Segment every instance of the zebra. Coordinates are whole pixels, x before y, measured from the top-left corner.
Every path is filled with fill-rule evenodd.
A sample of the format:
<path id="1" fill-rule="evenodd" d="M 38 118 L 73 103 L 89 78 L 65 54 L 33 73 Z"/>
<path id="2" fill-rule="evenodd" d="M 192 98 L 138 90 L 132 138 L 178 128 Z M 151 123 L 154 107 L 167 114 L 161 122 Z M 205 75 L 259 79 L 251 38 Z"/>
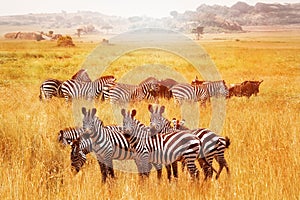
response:
<path id="1" fill-rule="evenodd" d="M 121 113 L 123 117 L 123 129 L 125 136 L 136 153 L 136 161 L 140 175 L 148 176 L 149 170 L 149 163 L 159 164 L 163 164 L 165 165 L 170 164 L 178 160 L 183 160 L 187 163 L 188 169 L 192 178 L 198 178 L 198 170 L 194 162 L 198 158 L 200 149 L 200 142 L 196 136 L 184 131 L 178 131 L 173 133 L 165 134 L 158 134 L 157 130 L 152 126 L 148 127 L 141 123 L 141 122 L 134 118 L 136 114 L 136 110 L 134 109 L 130 112 L 131 111 L 126 112 L 125 109 L 121 109 Z"/>
<path id="2" fill-rule="evenodd" d="M 75 168 L 78 173 L 84 164 L 85 164 L 86 160 L 86 155 L 92 152 L 92 141 L 89 139 L 84 139 L 79 136 L 83 135 L 84 131 L 82 127 L 69 127 L 59 131 L 58 141 L 64 145 L 69 145 L 72 147 L 71 156 L 71 165 Z M 104 126 L 107 128 L 113 130 L 121 131 L 123 127 L 117 126 Z M 103 168 L 101 163 L 99 163 L 101 169 L 102 168 Z"/>
<path id="3" fill-rule="evenodd" d="M 216 179 L 218 179 L 224 166 L 226 169 L 228 174 L 230 173 L 228 165 L 224 157 L 224 153 L 225 149 L 229 147 L 230 143 L 230 139 L 227 137 L 224 138 L 209 130 L 204 128 L 197 128 L 199 129 L 190 130 L 190 133 L 196 135 L 200 142 L 201 146 L 200 156 L 198 160 L 200 164 L 204 171 L 205 179 L 212 177 L 213 170 L 217 173 Z M 170 121 L 162 116 L 162 112 L 163 114 L 166 107 L 162 106 L 158 109 L 154 110 L 152 105 L 150 103 L 147 109 L 151 112 L 151 117 L 150 121 L 155 125 L 157 130 L 165 130 L 170 129 Z M 220 167 L 218 171 L 215 170 L 212 166 L 213 157 L 215 158 L 219 164 Z M 182 127 L 180 128 L 186 130 L 186 127 Z M 178 124 L 176 123 L 176 130 Z M 176 118 L 173 122 L 173 124 L 175 120 L 176 122 Z"/>
<path id="4" fill-rule="evenodd" d="M 103 122 L 99 118 L 95 116 L 97 110 L 94 108 L 87 111 L 85 107 L 83 107 L 82 112 L 84 116 L 83 119 L 83 128 L 85 132 L 81 137 L 85 139 L 91 138 L 93 151 L 96 155 L 98 162 L 103 163 L 107 170 L 102 172 L 102 182 L 106 182 L 107 173 L 113 178 L 115 177 L 113 169 L 113 164 L 112 160 L 115 159 L 122 160 L 133 159 L 133 153 L 130 148 L 129 144 L 124 136 L 122 132 L 108 129 L 104 127 Z"/>
<path id="5" fill-rule="evenodd" d="M 58 141 L 64 145 L 64 146 L 69 145 L 72 147 L 71 156 L 70 155 L 71 161 L 71 166 L 75 168 L 75 169 L 78 173 L 84 164 L 85 164 L 86 160 L 86 155 L 92 152 L 91 143 L 90 141 L 86 140 L 87 141 L 80 140 L 79 141 L 80 137 L 84 132 L 84 131 L 82 127 L 69 127 L 62 130 L 60 130 L 58 137 Z M 78 143 L 83 144 L 81 147 L 76 149 L 76 144 Z"/>
<path id="6" fill-rule="evenodd" d="M 54 96 L 59 98 L 63 98 L 64 97 L 61 91 L 61 85 L 63 82 L 63 81 L 55 79 L 47 79 L 41 84 L 40 89 L 40 93 L 39 97 L 41 101 L 42 100 L 44 96 L 45 99 L 50 99 Z M 74 80 L 76 80 L 82 82 L 90 82 L 91 80 L 88 75 L 85 69 L 80 69 L 77 73 L 73 75 L 71 79 Z"/>
<path id="7" fill-rule="evenodd" d="M 102 91 L 103 93 L 104 88 L 109 87 L 115 84 L 114 82 L 116 79 L 112 76 L 103 76 L 99 78 L 92 82 L 80 82 L 76 80 L 68 80 L 63 82 L 61 88 L 61 90 L 67 102 L 70 98 L 83 98 L 89 100 L 93 100 L 94 98 L 98 98 L 100 95 Z"/>
<path id="8" fill-rule="evenodd" d="M 113 104 L 118 104 L 122 105 L 126 104 L 130 102 L 137 102 L 145 99 L 149 100 L 153 100 L 155 99 L 154 95 L 158 88 L 157 80 L 153 77 L 149 77 L 138 85 L 133 85 L 121 83 L 117 83 L 106 92 L 104 92 L 105 99 L 109 99 L 110 103 Z"/>
<path id="9" fill-rule="evenodd" d="M 88 148 L 85 147 L 88 145 L 80 145 L 82 144 L 86 144 L 81 142 L 81 138 L 79 136 L 77 139 L 73 140 L 70 144 L 72 148 L 71 154 L 70 159 L 71 157 L 71 166 L 75 168 L 76 172 L 79 172 L 80 170 L 86 162 L 86 155 L 92 151 L 90 150 L 88 150 L 88 152 L 83 151 Z M 100 169 L 102 166 L 103 165 L 100 165 Z M 90 146 L 89 144 L 88 146 Z M 101 170 L 102 172 L 102 169 Z"/>
<path id="10" fill-rule="evenodd" d="M 170 88 L 171 93 L 172 92 L 174 99 L 175 103 L 179 104 L 181 105 L 184 101 L 191 102 L 195 102 L 200 101 L 201 103 L 201 105 L 205 106 L 206 101 L 208 97 L 208 92 L 206 88 L 201 85 L 191 86 L 190 84 L 180 83 L 179 83 Z"/>
<path id="11" fill-rule="evenodd" d="M 44 97 L 46 99 L 50 99 L 54 96 L 55 97 L 62 97 L 61 94 L 60 92 L 59 94 L 59 87 L 61 86 L 62 82 L 62 81 L 55 79 L 47 79 L 41 84 L 40 89 L 40 93 L 39 98 L 41 101 Z"/>
<path id="12" fill-rule="evenodd" d="M 199 81 L 197 75 L 196 78 L 192 81 L 191 85 L 194 87 L 196 87 L 200 85 L 204 85 L 202 86 L 207 89 L 209 97 L 228 97 L 229 95 L 229 91 L 224 80 L 214 81 Z"/>

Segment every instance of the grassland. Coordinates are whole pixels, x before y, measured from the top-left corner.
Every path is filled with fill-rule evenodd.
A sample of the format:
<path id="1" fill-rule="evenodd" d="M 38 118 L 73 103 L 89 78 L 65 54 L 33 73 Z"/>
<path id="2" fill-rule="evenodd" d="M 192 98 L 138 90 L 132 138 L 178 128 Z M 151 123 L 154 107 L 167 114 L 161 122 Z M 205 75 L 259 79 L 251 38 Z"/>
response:
<path id="1" fill-rule="evenodd" d="M 231 137 L 232 144 L 225 154 L 231 170 L 230 178 L 223 172 L 219 180 L 204 182 L 202 175 L 199 182 L 193 182 L 185 172 L 180 172 L 178 180 L 170 183 L 165 178 L 159 183 L 154 171 L 148 180 L 140 181 L 137 174 L 116 170 L 117 179 L 105 185 L 101 184 L 101 175 L 95 156 L 89 155 L 87 164 L 79 174 L 75 175 L 71 172 L 69 156 L 70 149 L 61 147 L 56 140 L 59 130 L 79 123 L 74 116 L 72 106 L 61 99 L 53 99 L 47 102 L 40 102 L 38 98 L 40 83 L 50 77 L 64 80 L 69 78 L 76 72 L 89 54 L 99 44 L 88 42 L 76 42 L 75 48 L 58 48 L 55 42 L 12 41 L 6 40 L 0 41 L 0 125 L 0 199 L 173 199 L 299 199 L 300 167 L 299 103 L 300 85 L 300 32 L 269 32 L 261 34 L 253 33 L 230 35 L 217 35 L 200 41 L 218 68 L 223 78 L 228 83 L 236 83 L 248 79 L 263 80 L 258 97 L 244 98 L 233 98 L 227 101 L 225 123 L 221 134 Z M 189 80 L 193 79 L 195 75 L 188 63 L 163 52 L 146 52 L 140 51 L 126 55 L 115 62 L 105 73 L 112 73 L 118 78 L 130 67 L 153 61 L 170 66 Z M 97 102 L 98 116 L 107 124 L 116 123 L 110 104 Z M 138 118 L 148 124 L 147 102 L 136 105 L 130 105 L 138 110 Z M 200 110 L 201 122 L 202 126 L 208 126 L 210 119 L 210 107 Z M 172 108 L 173 101 L 162 103 L 168 106 L 168 116 L 181 117 L 176 107 Z"/>

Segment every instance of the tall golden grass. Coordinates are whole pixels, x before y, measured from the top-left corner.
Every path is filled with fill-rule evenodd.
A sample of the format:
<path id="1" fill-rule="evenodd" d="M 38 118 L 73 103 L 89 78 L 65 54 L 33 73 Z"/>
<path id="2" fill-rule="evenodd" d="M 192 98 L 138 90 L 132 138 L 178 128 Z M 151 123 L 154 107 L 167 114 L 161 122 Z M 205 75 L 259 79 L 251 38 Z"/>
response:
<path id="1" fill-rule="evenodd" d="M 117 180 L 111 180 L 105 185 L 101 183 L 101 173 L 94 155 L 88 155 L 88 162 L 76 176 L 71 170 L 69 157 L 70 147 L 62 148 L 57 140 L 59 130 L 80 123 L 73 114 L 73 107 L 62 99 L 54 99 L 44 102 L 39 101 L 39 85 L 47 78 L 68 79 L 78 70 L 86 57 L 98 44 L 94 43 L 77 43 L 75 48 L 59 48 L 52 42 L 1 41 L 0 50 L 0 63 L 1 67 L 0 80 L 0 178 L 0 199 L 168 199 L 300 199 L 299 186 L 300 153 L 299 140 L 299 104 L 300 34 L 289 38 L 289 33 L 274 36 L 270 33 L 267 39 L 254 35 L 234 35 L 239 39 L 205 40 L 201 42 L 215 63 L 227 83 L 235 83 L 250 79 L 258 80 L 263 79 L 258 96 L 249 98 L 234 98 L 227 100 L 225 122 L 221 135 L 230 137 L 232 143 L 225 153 L 231 172 L 230 178 L 224 170 L 219 180 L 215 180 L 204 182 L 202 173 L 199 181 L 192 181 L 186 172 L 179 172 L 179 180 L 167 182 L 165 170 L 163 180 L 158 181 L 154 170 L 148 179 L 141 181 L 137 174 L 116 170 Z M 114 75 L 119 78 L 127 67 L 140 65 L 140 60 L 155 58 L 156 62 L 169 65 L 190 80 L 194 78 L 196 72 L 190 71 L 187 63 L 162 52 L 136 52 L 118 59 L 105 73 Z M 109 103 L 96 102 L 97 114 L 106 124 L 116 123 Z M 146 102 L 129 106 L 138 110 L 138 118 L 145 123 L 149 122 Z M 161 103 L 167 106 L 167 116 L 181 118 L 180 113 L 172 101 L 165 101 Z M 200 108 L 201 126 L 208 126 L 210 119 L 210 106 L 206 108 Z M 139 59 L 129 59 L 130 55 Z"/>

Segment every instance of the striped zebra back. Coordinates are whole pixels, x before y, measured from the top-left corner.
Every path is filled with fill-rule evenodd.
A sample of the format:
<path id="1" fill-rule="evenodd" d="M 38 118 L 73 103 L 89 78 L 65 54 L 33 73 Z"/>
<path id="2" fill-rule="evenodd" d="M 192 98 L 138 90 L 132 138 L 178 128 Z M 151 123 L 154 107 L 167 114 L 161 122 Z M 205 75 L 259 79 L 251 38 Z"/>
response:
<path id="1" fill-rule="evenodd" d="M 81 127 L 70 127 L 60 130 L 58 137 L 58 141 L 64 145 L 70 145 L 70 143 L 74 140 L 75 140 L 81 136 L 84 132 L 83 128 Z"/>
<path id="2" fill-rule="evenodd" d="M 225 97 L 229 96 L 229 91 L 226 85 L 224 80 L 219 80 L 221 81 L 208 81 L 203 83 L 203 85 L 207 90 L 210 97 Z"/>
<path id="3" fill-rule="evenodd" d="M 89 100 L 93 100 L 94 98 L 98 98 L 103 91 L 103 89 L 109 85 L 113 85 L 115 80 L 116 79 L 112 76 L 105 76 L 99 78 L 92 82 L 82 82 L 75 80 L 68 80 L 63 82 L 62 85 L 61 89 L 63 94 L 67 101 L 68 101 L 69 98 L 84 98 Z"/>
<path id="4" fill-rule="evenodd" d="M 194 102 L 201 101 L 202 104 L 205 103 L 208 97 L 208 94 L 206 88 L 200 85 L 194 86 L 189 85 L 191 84 L 179 84 L 175 85 L 170 89 L 173 95 L 176 104 L 177 103 L 181 104 L 185 101 L 190 102 Z"/>
<path id="5" fill-rule="evenodd" d="M 138 96 L 134 94 L 138 89 L 139 88 L 137 85 L 133 85 L 121 83 L 117 83 L 108 90 L 104 91 L 105 99 L 107 99 L 113 104 L 124 104 L 129 103 L 134 96 Z M 140 93 L 139 91 L 138 93 Z"/>
<path id="6" fill-rule="evenodd" d="M 53 96 L 58 97 L 62 97 L 59 92 L 59 88 L 62 83 L 62 81 L 55 79 L 47 79 L 41 84 L 40 89 L 40 94 L 39 96 L 40 100 L 45 99 L 51 99 Z"/>

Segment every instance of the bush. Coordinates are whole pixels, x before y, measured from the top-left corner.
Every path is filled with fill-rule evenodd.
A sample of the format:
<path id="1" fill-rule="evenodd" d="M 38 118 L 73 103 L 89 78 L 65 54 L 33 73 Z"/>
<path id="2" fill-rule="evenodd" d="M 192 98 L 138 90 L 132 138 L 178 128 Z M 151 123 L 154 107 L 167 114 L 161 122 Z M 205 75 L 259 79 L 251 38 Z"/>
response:
<path id="1" fill-rule="evenodd" d="M 60 47 L 72 47 L 76 45 L 73 43 L 72 37 L 67 35 L 68 36 L 63 36 L 58 39 L 57 41 L 57 45 Z"/>

